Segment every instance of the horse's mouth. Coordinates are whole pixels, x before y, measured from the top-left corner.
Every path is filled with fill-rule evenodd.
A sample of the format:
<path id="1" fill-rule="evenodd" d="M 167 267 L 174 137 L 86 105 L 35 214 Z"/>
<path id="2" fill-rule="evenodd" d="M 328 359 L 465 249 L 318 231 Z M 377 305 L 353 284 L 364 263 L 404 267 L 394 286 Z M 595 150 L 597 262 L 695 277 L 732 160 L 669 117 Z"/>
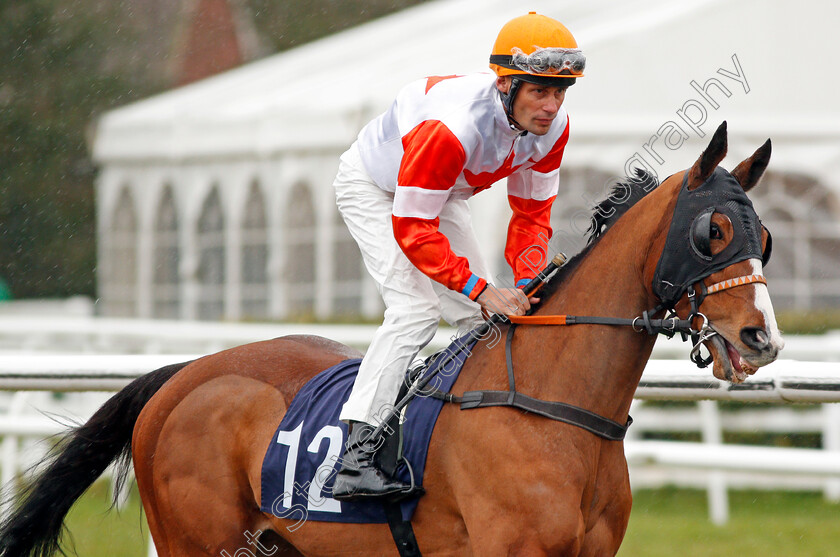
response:
<path id="1" fill-rule="evenodd" d="M 713 368 L 713 375 L 719 379 L 729 381 L 735 384 L 739 384 L 744 382 L 748 376 L 753 374 L 757 371 L 758 367 L 748 362 L 741 354 L 734 345 L 727 340 L 722 334 L 718 333 L 707 340 L 705 344 L 712 356 L 714 361 Z"/>

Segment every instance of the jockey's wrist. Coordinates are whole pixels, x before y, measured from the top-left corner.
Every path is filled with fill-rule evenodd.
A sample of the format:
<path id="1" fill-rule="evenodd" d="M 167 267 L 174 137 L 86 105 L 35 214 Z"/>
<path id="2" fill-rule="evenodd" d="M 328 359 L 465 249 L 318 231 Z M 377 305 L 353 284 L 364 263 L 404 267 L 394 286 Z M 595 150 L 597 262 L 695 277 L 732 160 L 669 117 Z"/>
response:
<path id="1" fill-rule="evenodd" d="M 473 273 L 461 292 L 472 300 L 476 300 L 487 287 L 488 282 L 484 279 Z"/>

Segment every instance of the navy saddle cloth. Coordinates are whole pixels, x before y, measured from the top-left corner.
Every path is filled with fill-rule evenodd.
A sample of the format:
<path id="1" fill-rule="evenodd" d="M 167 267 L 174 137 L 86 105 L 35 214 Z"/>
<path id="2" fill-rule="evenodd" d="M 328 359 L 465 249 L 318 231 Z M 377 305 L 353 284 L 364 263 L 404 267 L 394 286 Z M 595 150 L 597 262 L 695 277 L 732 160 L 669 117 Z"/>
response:
<path id="1" fill-rule="evenodd" d="M 387 523 L 382 500 L 338 501 L 329 497 L 347 437 L 347 426 L 339 420 L 339 413 L 352 388 L 361 360 L 352 358 L 323 371 L 304 385 L 295 397 L 275 433 L 262 465 L 261 510 L 279 517 L 297 521 L 293 528 L 308 520 L 353 523 Z M 444 401 L 420 394 L 407 406 L 403 428 L 403 455 L 411 465 L 416 483 L 421 486 L 431 434 Z M 437 374 L 427 388 L 448 392 L 454 383 L 474 343 L 472 342 Z M 410 520 L 419 501 L 415 498 L 400 503 L 403 520 Z M 398 466 L 396 475 L 402 482 L 411 483 L 410 472 L 406 466 Z M 433 359 L 432 367 L 458 346 L 460 339 Z"/>

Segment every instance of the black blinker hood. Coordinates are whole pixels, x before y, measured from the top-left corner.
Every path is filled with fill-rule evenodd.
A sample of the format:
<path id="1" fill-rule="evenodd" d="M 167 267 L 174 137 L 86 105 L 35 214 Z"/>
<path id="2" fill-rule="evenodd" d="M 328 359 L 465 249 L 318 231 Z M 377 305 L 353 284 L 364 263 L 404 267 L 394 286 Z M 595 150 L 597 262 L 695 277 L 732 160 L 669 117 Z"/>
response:
<path id="1" fill-rule="evenodd" d="M 664 248 L 655 272 L 652 286 L 653 292 L 665 307 L 673 307 L 690 286 L 732 264 L 751 258 L 762 260 L 761 237 L 762 226 L 750 200 L 737 180 L 723 168 L 717 167 L 703 184 L 691 191 L 686 187 L 689 171 L 685 174 Z M 710 257 L 701 253 L 692 239 L 692 227 L 700 215 L 700 223 L 704 223 L 713 211 L 727 215 L 732 223 L 734 235 L 729 245 L 721 252 Z"/>

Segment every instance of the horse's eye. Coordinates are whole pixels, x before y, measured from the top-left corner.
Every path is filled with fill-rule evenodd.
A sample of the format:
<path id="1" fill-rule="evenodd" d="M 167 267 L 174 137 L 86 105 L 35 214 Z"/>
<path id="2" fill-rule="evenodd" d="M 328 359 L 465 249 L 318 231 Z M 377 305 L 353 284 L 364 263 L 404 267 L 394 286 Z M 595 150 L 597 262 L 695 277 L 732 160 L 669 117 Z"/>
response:
<path id="1" fill-rule="evenodd" d="M 715 240 L 724 238 L 722 232 L 719 226 L 715 223 L 711 223 L 709 235 L 710 239 Z"/>

